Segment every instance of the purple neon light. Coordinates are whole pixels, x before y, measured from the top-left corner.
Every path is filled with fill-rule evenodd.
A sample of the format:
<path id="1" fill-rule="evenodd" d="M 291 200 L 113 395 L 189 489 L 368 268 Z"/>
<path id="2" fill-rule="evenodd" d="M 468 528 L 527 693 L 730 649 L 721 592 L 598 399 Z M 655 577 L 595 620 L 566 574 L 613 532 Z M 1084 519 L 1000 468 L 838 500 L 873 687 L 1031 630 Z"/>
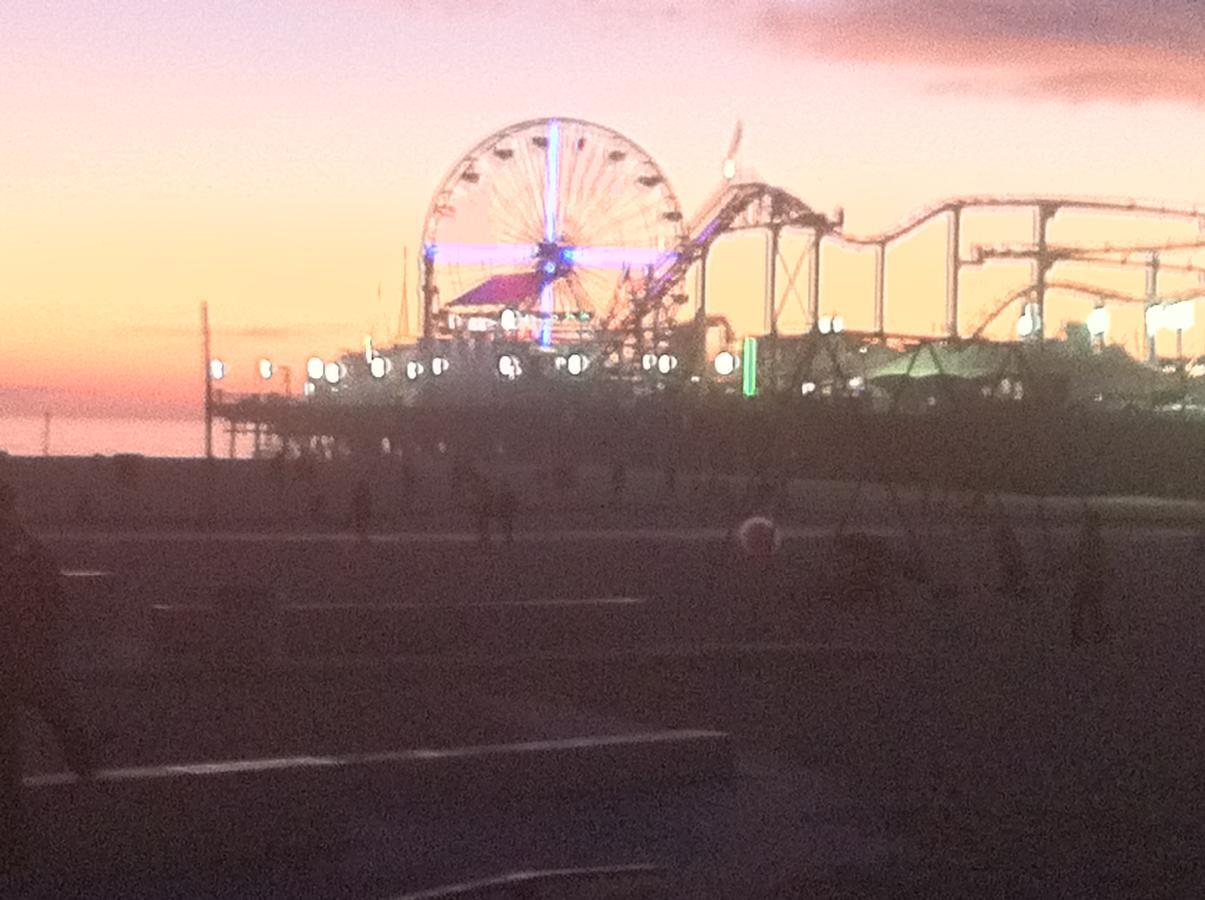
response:
<path id="1" fill-rule="evenodd" d="M 548 347 L 551 343 L 552 323 L 552 316 L 554 309 L 553 281 L 544 282 L 540 295 L 541 321 L 540 326 L 541 344 Z"/>
<path id="2" fill-rule="evenodd" d="M 536 245 L 481 244 L 460 244 L 444 243 L 429 245 L 425 248 L 427 255 L 438 263 L 454 264 L 509 265 L 521 266 L 537 260 L 539 249 Z M 677 255 L 674 251 L 663 252 L 651 248 L 623 247 L 570 247 L 561 248 L 562 256 L 570 265 L 584 268 L 617 269 L 658 265 L 674 260 Z"/>
<path id="3" fill-rule="evenodd" d="M 676 256 L 672 252 L 668 253 L 650 248 L 605 247 L 571 247 L 564 250 L 565 257 L 570 263 L 588 268 L 621 269 L 625 267 L 643 267 L 662 263 L 666 258 Z"/>

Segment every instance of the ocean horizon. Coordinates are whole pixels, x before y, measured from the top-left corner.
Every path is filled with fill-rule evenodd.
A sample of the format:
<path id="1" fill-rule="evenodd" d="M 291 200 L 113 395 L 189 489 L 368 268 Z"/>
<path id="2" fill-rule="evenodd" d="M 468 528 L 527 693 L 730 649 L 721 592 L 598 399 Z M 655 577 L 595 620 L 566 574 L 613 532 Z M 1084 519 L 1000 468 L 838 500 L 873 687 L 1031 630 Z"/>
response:
<path id="1" fill-rule="evenodd" d="M 42 456 L 46 450 L 50 456 L 88 456 L 130 453 L 153 457 L 176 458 L 199 458 L 204 454 L 204 418 L 159 419 L 128 417 L 102 417 L 54 416 L 50 421 L 49 446 L 45 446 L 45 421 L 43 416 L 0 416 L 0 452 L 15 456 Z M 229 448 L 227 435 L 215 425 L 214 440 L 215 454 L 226 456 Z"/>

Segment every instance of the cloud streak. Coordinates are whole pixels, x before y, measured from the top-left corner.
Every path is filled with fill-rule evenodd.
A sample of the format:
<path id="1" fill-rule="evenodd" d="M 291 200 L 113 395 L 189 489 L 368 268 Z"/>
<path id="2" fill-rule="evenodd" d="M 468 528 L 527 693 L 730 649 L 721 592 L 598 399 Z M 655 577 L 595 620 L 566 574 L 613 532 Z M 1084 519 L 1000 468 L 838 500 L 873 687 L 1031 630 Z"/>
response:
<path id="1" fill-rule="evenodd" d="M 317 337 L 326 337 L 350 332 L 347 323 L 313 323 L 304 325 L 286 326 L 242 326 L 214 327 L 214 333 L 224 338 L 264 340 L 281 340 Z M 122 331 L 146 337 L 197 340 L 200 333 L 200 326 L 170 325 L 135 325 L 122 327 Z"/>
<path id="2" fill-rule="evenodd" d="M 1170 100 L 1205 107 L 1205 5 L 1198 0 L 1011 0 L 949 0 L 777 0 L 764 7 L 757 25 L 763 39 L 788 51 L 840 60 L 923 66 L 958 72 L 940 83 L 941 89 L 1049 97 L 1068 101 L 1109 100 L 1132 102 Z"/>

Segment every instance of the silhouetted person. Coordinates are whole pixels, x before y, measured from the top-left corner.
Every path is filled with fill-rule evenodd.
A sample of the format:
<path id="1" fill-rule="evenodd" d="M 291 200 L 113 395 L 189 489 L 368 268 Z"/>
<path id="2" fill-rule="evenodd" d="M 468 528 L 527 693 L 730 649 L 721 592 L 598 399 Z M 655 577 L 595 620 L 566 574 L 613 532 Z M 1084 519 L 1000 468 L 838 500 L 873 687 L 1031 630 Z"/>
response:
<path id="1" fill-rule="evenodd" d="M 509 483 L 504 482 L 499 489 L 496 497 L 495 508 L 501 529 L 507 544 L 513 543 L 515 514 L 517 510 L 517 499 L 513 489 Z"/>
<path id="2" fill-rule="evenodd" d="M 320 524 L 325 520 L 326 514 L 326 505 L 325 496 L 316 489 L 310 498 L 309 505 L 309 515 L 312 523 L 316 524 Z"/>
<path id="3" fill-rule="evenodd" d="M 999 565 L 1000 579 L 999 590 L 1001 595 L 1017 601 L 1022 601 L 1030 597 L 1030 588 L 1027 568 L 1025 564 L 1023 551 L 1015 531 L 1001 502 L 997 500 L 994 511 L 995 515 L 992 524 L 992 535 Z"/>
<path id="4" fill-rule="evenodd" d="M 371 491 L 367 479 L 358 480 L 353 490 L 351 501 L 351 516 L 352 524 L 356 532 L 363 538 L 367 537 L 372 514 L 372 500 Z"/>
<path id="5" fill-rule="evenodd" d="M 1076 554 L 1076 563 L 1079 569 L 1073 591 L 1071 634 L 1073 643 L 1078 644 L 1089 638 L 1098 642 L 1103 636 L 1103 596 L 1105 587 L 1106 567 L 1105 549 L 1098 515 L 1093 511 L 1087 509 Z"/>
<path id="6" fill-rule="evenodd" d="M 94 518 L 94 510 L 95 506 L 92 493 L 89 491 L 84 491 L 77 495 L 76 512 L 76 518 L 81 523 L 91 523 Z"/>
<path id="7" fill-rule="evenodd" d="M 623 461 L 617 461 L 612 465 L 611 478 L 611 486 L 613 499 L 617 501 L 621 499 L 626 489 L 627 477 L 627 468 Z"/>
<path id="8" fill-rule="evenodd" d="M 91 742 L 74 713 L 58 660 L 63 624 L 64 606 L 57 566 L 44 547 L 23 529 L 16 518 L 14 490 L 0 481 L 0 857 L 9 857 L 1 862 L 19 862 L 23 851 L 20 841 L 27 833 L 21 799 L 22 771 L 19 732 L 20 709 L 34 710 L 56 732 L 67 766 L 83 778 L 95 771 Z"/>
<path id="9" fill-rule="evenodd" d="M 284 488 L 287 462 L 287 450 L 283 447 L 270 457 L 268 465 L 268 475 L 269 481 L 274 489 L 279 493 Z"/>
<path id="10" fill-rule="evenodd" d="M 492 492 L 487 479 L 478 473 L 471 471 L 471 489 L 475 495 L 476 518 L 478 539 L 481 544 L 489 543 L 491 531 L 491 518 L 493 514 L 493 503 Z"/>
<path id="11" fill-rule="evenodd" d="M 401 505 L 404 511 L 409 511 L 412 506 L 417 486 L 417 477 L 413 463 L 407 459 L 403 462 L 402 471 L 402 488 Z"/>

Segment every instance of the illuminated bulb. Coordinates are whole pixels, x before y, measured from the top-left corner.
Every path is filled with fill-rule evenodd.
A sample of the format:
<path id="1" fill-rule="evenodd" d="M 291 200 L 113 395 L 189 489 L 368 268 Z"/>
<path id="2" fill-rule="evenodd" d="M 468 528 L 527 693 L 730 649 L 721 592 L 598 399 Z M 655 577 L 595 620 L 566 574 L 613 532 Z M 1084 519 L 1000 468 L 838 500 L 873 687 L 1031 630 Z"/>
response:
<path id="1" fill-rule="evenodd" d="M 728 351 L 722 351 L 716 357 L 714 361 L 714 367 L 717 374 L 721 376 L 728 376 L 733 374 L 736 370 L 739 364 L 736 356 L 732 353 Z"/>
<path id="2" fill-rule="evenodd" d="M 320 381 L 324 377 L 325 367 L 324 361 L 317 357 L 311 357 L 307 362 L 306 369 L 307 377 L 314 381 Z"/>
<path id="3" fill-rule="evenodd" d="M 511 354 L 507 354 L 500 357 L 498 361 L 498 371 L 501 376 L 509 380 L 514 380 L 522 374 L 522 368 L 519 359 Z"/>

